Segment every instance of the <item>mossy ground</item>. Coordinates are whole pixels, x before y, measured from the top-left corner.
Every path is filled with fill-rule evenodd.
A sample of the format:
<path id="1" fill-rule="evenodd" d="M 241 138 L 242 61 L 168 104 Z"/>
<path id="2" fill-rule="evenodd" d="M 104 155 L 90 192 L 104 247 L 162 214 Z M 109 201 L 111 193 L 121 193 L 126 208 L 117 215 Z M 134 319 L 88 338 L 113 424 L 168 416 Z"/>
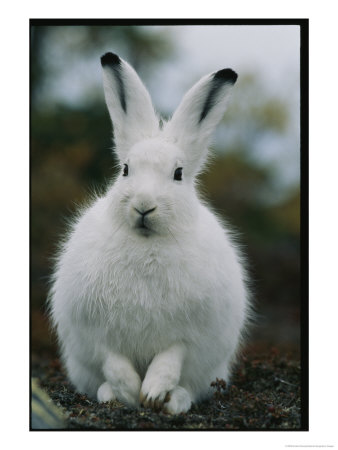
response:
<path id="1" fill-rule="evenodd" d="M 127 407 L 118 402 L 113 402 L 102 404 L 87 398 L 87 396 L 75 392 L 68 380 L 58 359 L 32 354 L 32 375 L 38 379 L 42 388 L 46 391 L 53 401 L 63 412 L 65 419 L 65 428 L 71 430 L 216 430 L 302 430 L 301 409 L 301 371 L 299 358 L 287 352 L 282 352 L 274 348 L 263 350 L 252 349 L 243 353 L 235 369 L 230 385 L 226 386 L 224 380 L 216 380 L 212 385 L 214 393 L 210 400 L 193 406 L 187 414 L 171 415 L 142 408 L 135 410 Z"/>

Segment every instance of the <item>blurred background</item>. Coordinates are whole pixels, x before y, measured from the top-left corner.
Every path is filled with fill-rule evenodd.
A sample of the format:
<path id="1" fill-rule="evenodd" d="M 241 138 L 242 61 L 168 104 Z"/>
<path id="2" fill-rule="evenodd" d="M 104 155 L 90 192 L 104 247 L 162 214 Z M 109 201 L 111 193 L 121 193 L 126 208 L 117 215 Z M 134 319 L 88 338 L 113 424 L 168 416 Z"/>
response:
<path id="1" fill-rule="evenodd" d="M 186 91 L 203 75 L 227 67 L 234 69 L 239 77 L 226 114 L 216 133 L 212 147 L 214 159 L 207 172 L 202 175 L 203 192 L 213 206 L 239 233 L 242 246 L 248 257 L 248 265 L 253 287 L 258 321 L 252 332 L 250 343 L 255 346 L 273 346 L 295 352 L 299 352 L 300 288 L 300 122 L 300 29 L 297 25 L 235 26 L 220 25 L 156 26 L 44 26 L 31 26 L 31 154 L 31 343 L 33 352 L 55 352 L 55 338 L 51 336 L 45 312 L 49 278 L 58 240 L 66 228 L 66 221 L 94 188 L 100 186 L 114 174 L 115 161 L 111 149 L 111 124 L 104 101 L 101 77 L 100 56 L 109 50 L 117 53 L 134 67 L 151 93 L 155 108 L 165 117 L 170 117 Z"/>

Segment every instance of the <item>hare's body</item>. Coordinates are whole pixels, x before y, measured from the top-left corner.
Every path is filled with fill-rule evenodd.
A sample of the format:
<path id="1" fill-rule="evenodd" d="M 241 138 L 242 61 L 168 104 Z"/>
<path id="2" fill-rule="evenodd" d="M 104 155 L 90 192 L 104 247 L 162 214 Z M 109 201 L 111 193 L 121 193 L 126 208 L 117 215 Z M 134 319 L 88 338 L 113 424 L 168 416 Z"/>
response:
<path id="1" fill-rule="evenodd" d="M 78 219 L 61 251 L 50 296 L 53 321 L 57 328 L 63 359 L 72 382 L 79 391 L 104 401 L 116 398 L 134 406 L 139 403 L 173 412 L 188 411 L 192 401 L 198 401 L 210 394 L 210 383 L 217 378 L 227 379 L 247 317 L 248 304 L 241 262 L 228 234 L 215 216 L 197 197 L 193 180 L 194 164 L 189 175 L 185 145 L 180 143 L 174 117 L 162 130 L 152 123 L 147 136 L 138 136 L 128 145 L 121 129 L 115 130 L 125 148 L 121 160 L 125 161 L 125 171 L 102 198 L 97 199 Z M 128 110 L 128 89 L 122 97 L 121 89 L 134 75 L 131 68 L 119 60 L 120 71 L 124 66 L 128 74 L 116 76 L 121 108 Z M 181 166 L 188 173 L 183 185 Z M 110 110 L 114 124 L 120 119 Z M 115 58 L 106 70 L 114 70 Z"/>

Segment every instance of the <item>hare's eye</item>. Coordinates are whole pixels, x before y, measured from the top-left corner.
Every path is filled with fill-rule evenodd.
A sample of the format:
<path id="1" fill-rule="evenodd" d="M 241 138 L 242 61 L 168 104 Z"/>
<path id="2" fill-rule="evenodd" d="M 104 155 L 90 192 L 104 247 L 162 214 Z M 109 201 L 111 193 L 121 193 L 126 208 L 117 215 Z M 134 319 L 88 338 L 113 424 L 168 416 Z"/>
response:
<path id="1" fill-rule="evenodd" d="M 128 165 L 126 164 L 124 164 L 123 171 L 123 176 L 128 176 Z"/>
<path id="2" fill-rule="evenodd" d="M 182 180 L 182 176 L 183 168 L 177 168 L 175 171 L 174 176 L 174 180 L 180 181 Z"/>

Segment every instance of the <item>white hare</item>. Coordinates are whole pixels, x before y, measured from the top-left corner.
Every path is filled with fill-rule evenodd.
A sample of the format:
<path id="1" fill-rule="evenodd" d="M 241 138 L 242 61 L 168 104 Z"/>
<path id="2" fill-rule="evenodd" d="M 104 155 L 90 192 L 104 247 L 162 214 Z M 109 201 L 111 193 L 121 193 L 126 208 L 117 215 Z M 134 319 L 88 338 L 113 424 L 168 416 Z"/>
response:
<path id="1" fill-rule="evenodd" d="M 227 229 L 199 198 L 196 191 L 195 178 L 206 160 L 210 135 L 224 114 L 228 95 L 238 76 L 229 68 L 204 76 L 185 96 L 170 121 L 161 125 L 152 105 L 148 92 L 131 66 L 115 54 L 108 53 L 101 57 L 105 96 L 114 129 L 115 150 L 121 165 L 121 171 L 104 196 L 98 198 L 77 217 L 60 251 L 49 297 L 52 321 L 56 328 L 61 348 L 62 358 L 71 381 L 77 390 L 103 402 L 117 399 L 132 407 L 142 405 L 172 413 L 187 412 L 193 403 L 208 397 L 211 393 L 210 383 L 218 377 L 227 380 L 246 325 L 250 309 L 242 261 Z"/>

